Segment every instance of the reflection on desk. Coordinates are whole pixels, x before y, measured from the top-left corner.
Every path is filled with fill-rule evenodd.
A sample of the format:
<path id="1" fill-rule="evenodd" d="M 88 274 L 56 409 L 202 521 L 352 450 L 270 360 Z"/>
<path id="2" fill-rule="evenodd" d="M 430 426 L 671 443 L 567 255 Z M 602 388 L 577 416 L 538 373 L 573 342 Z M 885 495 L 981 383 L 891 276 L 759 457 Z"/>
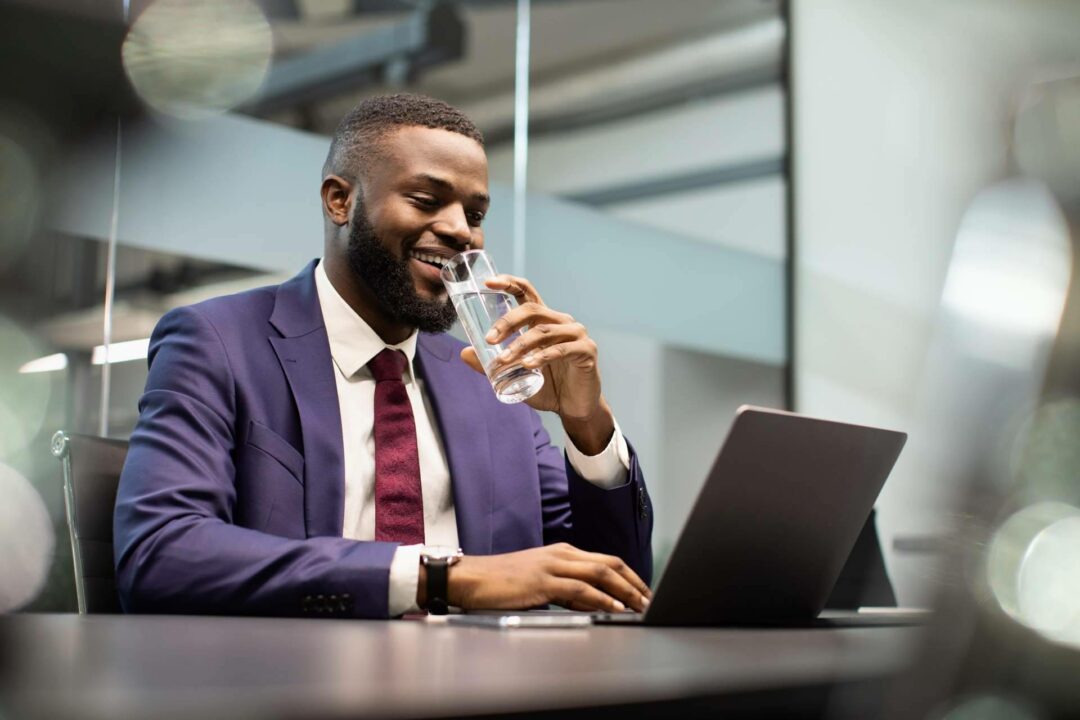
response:
<path id="1" fill-rule="evenodd" d="M 880 698 L 880 685 L 902 668 L 921 630 L 892 627 L 809 629 L 676 629 L 613 627 L 503 632 L 409 621 L 349 621 L 206 617 L 27 615 L 0 617 L 0 713 L 16 718 L 195 718 L 432 717 L 551 712 L 591 708 L 589 717 L 620 717 L 657 713 L 662 702 L 683 715 L 756 712 L 769 707 L 803 716 L 854 717 Z"/>

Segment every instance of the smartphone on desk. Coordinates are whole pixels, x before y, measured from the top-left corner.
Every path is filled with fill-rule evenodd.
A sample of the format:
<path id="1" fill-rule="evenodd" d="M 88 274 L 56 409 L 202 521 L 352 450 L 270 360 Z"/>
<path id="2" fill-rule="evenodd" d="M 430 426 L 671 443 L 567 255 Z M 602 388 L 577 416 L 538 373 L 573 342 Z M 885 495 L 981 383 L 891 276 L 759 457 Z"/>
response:
<path id="1" fill-rule="evenodd" d="M 533 628 L 574 628 L 589 627 L 594 623 L 590 614 L 555 611 L 531 611 L 516 613 L 473 613 L 449 615 L 446 620 L 447 624 L 473 626 L 500 629 Z"/>

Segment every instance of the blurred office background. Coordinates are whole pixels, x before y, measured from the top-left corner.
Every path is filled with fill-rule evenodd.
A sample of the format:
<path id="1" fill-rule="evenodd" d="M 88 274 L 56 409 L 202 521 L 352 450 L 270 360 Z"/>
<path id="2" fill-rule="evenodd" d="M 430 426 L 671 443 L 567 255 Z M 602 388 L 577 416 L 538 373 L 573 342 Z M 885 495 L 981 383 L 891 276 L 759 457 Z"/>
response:
<path id="1" fill-rule="evenodd" d="M 1076 114 L 1074 99 L 1044 127 L 1020 122 L 1039 82 L 1080 73 L 1080 4 L 1069 0 L 798 0 L 788 3 L 766 0 L 456 0 L 281 0 L 213 2 L 6 2 L 3 51 L 15 73 L 5 80 L 0 116 L 3 247 L 0 253 L 0 435 L 5 489 L 35 509 L 0 519 L 20 537 L 51 537 L 53 542 L 24 543 L 26 595 L 9 603 L 44 610 L 74 609 L 58 466 L 47 450 L 56 429 L 127 437 L 145 377 L 145 338 L 170 307 L 285 279 L 322 251 L 318 175 L 332 130 L 352 104 L 370 94 L 407 89 L 445 99 L 473 117 L 487 136 L 494 206 L 486 223 L 487 244 L 502 268 L 531 278 L 550 304 L 581 318 L 600 345 L 605 391 L 642 460 L 656 505 L 654 548 L 661 567 L 739 404 L 750 403 L 906 430 L 911 440 L 878 503 L 878 528 L 887 566 L 901 605 L 926 605 L 947 581 L 940 558 L 969 513 L 962 499 L 986 454 L 1009 464 L 1016 431 L 986 440 L 988 423 L 1016 430 L 1031 423 L 1070 277 L 1069 229 L 1056 191 L 1025 168 L 1016 151 Z M 51 571 L 30 583 L 39 558 Z"/>

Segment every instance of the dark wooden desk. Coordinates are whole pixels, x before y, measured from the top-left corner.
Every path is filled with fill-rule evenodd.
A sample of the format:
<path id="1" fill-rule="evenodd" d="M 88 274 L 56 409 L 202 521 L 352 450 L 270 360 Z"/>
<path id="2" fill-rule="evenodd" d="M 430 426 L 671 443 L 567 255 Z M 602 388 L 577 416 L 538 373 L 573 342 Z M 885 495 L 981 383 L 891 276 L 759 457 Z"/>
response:
<path id="1" fill-rule="evenodd" d="M 831 719 L 843 703 L 841 689 L 882 682 L 904 666 L 920 629 L 890 627 L 830 629 L 665 629 L 602 626 L 560 630 L 453 627 L 414 621 L 382 622 L 237 618 L 26 615 L 0 617 L 0 715 L 15 720 L 78 718 L 120 720 L 131 718 L 267 718 L 420 717 L 549 712 L 591 708 L 590 717 L 624 717 L 659 712 L 661 703 L 678 703 L 685 716 L 725 707 L 738 716 L 739 707 L 753 714 L 768 706 L 817 717 L 813 703 L 826 703 Z"/>

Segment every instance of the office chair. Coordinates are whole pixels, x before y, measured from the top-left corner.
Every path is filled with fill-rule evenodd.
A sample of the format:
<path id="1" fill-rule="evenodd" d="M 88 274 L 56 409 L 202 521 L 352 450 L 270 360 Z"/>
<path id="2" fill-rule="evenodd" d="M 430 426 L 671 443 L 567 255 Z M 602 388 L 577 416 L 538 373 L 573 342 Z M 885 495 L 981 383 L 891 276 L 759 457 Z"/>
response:
<path id="1" fill-rule="evenodd" d="M 116 590 L 113 554 L 113 513 L 119 479 L 128 449 L 128 442 L 59 431 L 53 437 L 51 445 L 53 455 L 62 461 L 66 517 L 71 540 L 79 614 L 122 613 Z"/>

